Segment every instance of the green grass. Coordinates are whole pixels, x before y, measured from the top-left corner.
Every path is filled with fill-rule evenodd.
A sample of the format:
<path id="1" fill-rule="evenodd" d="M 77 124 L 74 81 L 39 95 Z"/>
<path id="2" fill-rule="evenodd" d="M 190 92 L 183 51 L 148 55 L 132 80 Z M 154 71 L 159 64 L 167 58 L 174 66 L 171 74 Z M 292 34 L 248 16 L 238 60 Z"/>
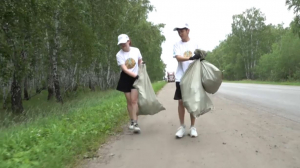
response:
<path id="1" fill-rule="evenodd" d="M 265 84 L 280 85 L 289 85 L 296 86 L 300 86 L 300 82 L 296 81 L 290 82 L 289 81 L 281 82 L 265 81 L 249 80 L 232 81 L 225 80 L 222 82 L 235 83 L 243 83 L 258 84 Z"/>
<path id="2" fill-rule="evenodd" d="M 25 110 L 22 115 L 15 115 L 9 111 L 5 111 L 2 109 L 0 109 L 0 129 L 4 127 L 10 127 L 14 125 L 18 125 L 21 123 L 23 124 L 27 122 L 31 122 L 37 119 L 44 118 L 48 116 L 59 115 L 72 111 L 77 108 L 82 107 L 82 104 L 86 104 L 90 106 L 99 102 L 95 101 L 89 101 L 92 100 L 98 100 L 105 98 L 110 95 L 111 91 L 93 92 L 81 90 L 82 91 L 75 92 L 69 97 L 65 97 L 64 100 L 65 103 L 63 105 L 55 102 L 55 98 L 47 102 L 47 91 L 42 91 L 39 95 L 35 96 L 28 101 L 23 101 L 23 106 Z"/>
<path id="3" fill-rule="evenodd" d="M 111 135 L 120 130 L 120 126 L 124 124 L 128 119 L 126 109 L 126 102 L 123 94 L 116 91 L 109 91 L 105 92 L 87 93 L 65 103 L 63 106 L 52 102 L 45 102 L 43 95 L 36 97 L 36 101 L 40 98 L 40 102 L 35 102 L 31 104 L 28 102 L 27 107 L 31 108 L 31 112 L 27 112 L 32 118 L 37 111 L 43 113 L 36 116 L 32 120 L 28 119 L 20 124 L 14 124 L 0 130 L 0 168 L 57 168 L 70 167 L 75 163 L 78 158 L 88 157 L 93 154 L 106 139 Z M 166 82 L 158 82 L 153 84 L 153 87 L 156 92 L 164 86 Z M 47 113 L 48 109 L 51 112 Z"/>

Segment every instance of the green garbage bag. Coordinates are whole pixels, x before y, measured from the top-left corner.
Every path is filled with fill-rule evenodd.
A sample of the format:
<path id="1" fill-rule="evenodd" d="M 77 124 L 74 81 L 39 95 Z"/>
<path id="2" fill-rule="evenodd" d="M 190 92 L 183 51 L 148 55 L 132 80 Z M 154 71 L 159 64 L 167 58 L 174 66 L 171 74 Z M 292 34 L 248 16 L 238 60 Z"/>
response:
<path id="1" fill-rule="evenodd" d="M 190 65 L 186 71 L 181 79 L 180 84 L 182 95 L 182 99 L 184 107 L 186 108 L 188 112 L 192 114 L 194 117 L 198 117 L 208 112 L 213 109 L 213 104 L 209 97 L 207 95 L 202 85 L 202 67 L 201 61 L 197 60 L 190 64 Z"/>
<path id="2" fill-rule="evenodd" d="M 157 100 L 156 95 L 152 87 L 152 85 L 146 70 L 146 64 L 143 64 L 139 65 L 139 72 L 138 70 L 139 79 L 134 82 L 133 86 L 138 89 L 139 95 L 138 100 L 138 104 L 139 110 L 138 115 L 153 115 L 165 109 L 159 101 Z"/>
<path id="3" fill-rule="evenodd" d="M 204 88 L 204 90 L 208 93 L 212 94 L 216 93 L 221 85 L 222 81 L 222 72 L 216 67 L 212 64 L 205 60 L 203 60 L 202 62 L 201 60 L 202 76 L 202 84 Z"/>

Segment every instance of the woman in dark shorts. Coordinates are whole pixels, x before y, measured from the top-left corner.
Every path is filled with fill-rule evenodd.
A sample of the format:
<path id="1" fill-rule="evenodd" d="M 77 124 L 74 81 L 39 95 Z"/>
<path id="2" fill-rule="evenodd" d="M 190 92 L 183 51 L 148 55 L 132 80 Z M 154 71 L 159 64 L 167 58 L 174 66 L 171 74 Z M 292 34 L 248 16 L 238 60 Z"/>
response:
<path id="1" fill-rule="evenodd" d="M 134 132 L 139 133 L 140 129 L 137 122 L 138 116 L 137 117 L 138 111 L 138 90 L 133 87 L 133 83 L 138 79 L 138 65 L 142 63 L 142 56 L 139 49 L 135 47 L 131 47 L 131 41 L 127 35 L 126 34 L 122 34 L 118 36 L 118 45 L 119 45 L 121 49 L 117 54 L 116 56 L 118 65 L 121 67 L 122 71 L 120 75 L 120 77 L 117 88 L 118 91 L 124 92 L 127 102 L 128 115 L 129 115 L 131 122 L 130 126 L 129 124 L 129 129 L 133 130 Z"/>

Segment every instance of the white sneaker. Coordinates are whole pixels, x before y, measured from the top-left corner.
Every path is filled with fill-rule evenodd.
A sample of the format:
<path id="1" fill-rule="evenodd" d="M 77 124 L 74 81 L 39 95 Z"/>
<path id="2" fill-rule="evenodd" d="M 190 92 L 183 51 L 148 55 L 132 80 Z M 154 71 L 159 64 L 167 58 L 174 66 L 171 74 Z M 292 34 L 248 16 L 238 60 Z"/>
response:
<path id="1" fill-rule="evenodd" d="M 133 125 L 134 134 L 135 133 L 140 133 L 141 129 L 139 128 L 138 124 L 137 124 Z"/>
<path id="2" fill-rule="evenodd" d="M 128 128 L 131 130 L 135 129 L 134 128 L 134 127 L 133 123 L 131 123 Z"/>
<path id="3" fill-rule="evenodd" d="M 182 138 L 185 134 L 185 126 L 180 126 L 178 129 L 178 130 L 175 135 L 177 138 Z"/>
<path id="4" fill-rule="evenodd" d="M 198 134 L 195 127 L 191 127 L 190 130 L 190 136 L 193 137 L 197 137 L 198 135 Z"/>

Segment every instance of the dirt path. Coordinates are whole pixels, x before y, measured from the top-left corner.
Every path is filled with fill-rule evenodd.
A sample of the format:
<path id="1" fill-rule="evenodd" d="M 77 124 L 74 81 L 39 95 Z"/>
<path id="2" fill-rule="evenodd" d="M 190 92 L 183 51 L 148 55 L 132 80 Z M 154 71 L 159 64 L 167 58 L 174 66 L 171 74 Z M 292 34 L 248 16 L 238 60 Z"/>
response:
<path id="1" fill-rule="evenodd" d="M 112 141 L 104 145 L 99 151 L 99 158 L 87 160 L 82 168 L 189 168 L 195 168 L 195 167 L 208 168 L 300 168 L 300 123 L 294 122 L 274 115 L 267 111 L 263 111 L 258 107 L 251 107 L 241 103 L 231 101 L 218 94 L 210 96 L 215 106 L 214 110 L 200 117 L 196 122 L 196 126 L 199 135 L 196 139 L 186 136 L 181 139 L 175 139 L 175 133 L 179 125 L 177 113 L 177 102 L 173 100 L 173 96 L 175 88 L 175 83 L 170 83 L 165 86 L 158 95 L 159 101 L 165 106 L 167 110 L 153 116 L 142 116 L 139 120 L 139 124 L 142 130 L 142 134 L 136 135 L 125 129 L 123 134 L 118 136 Z M 186 124 L 189 128 L 190 123 L 188 114 L 186 114 Z"/>

